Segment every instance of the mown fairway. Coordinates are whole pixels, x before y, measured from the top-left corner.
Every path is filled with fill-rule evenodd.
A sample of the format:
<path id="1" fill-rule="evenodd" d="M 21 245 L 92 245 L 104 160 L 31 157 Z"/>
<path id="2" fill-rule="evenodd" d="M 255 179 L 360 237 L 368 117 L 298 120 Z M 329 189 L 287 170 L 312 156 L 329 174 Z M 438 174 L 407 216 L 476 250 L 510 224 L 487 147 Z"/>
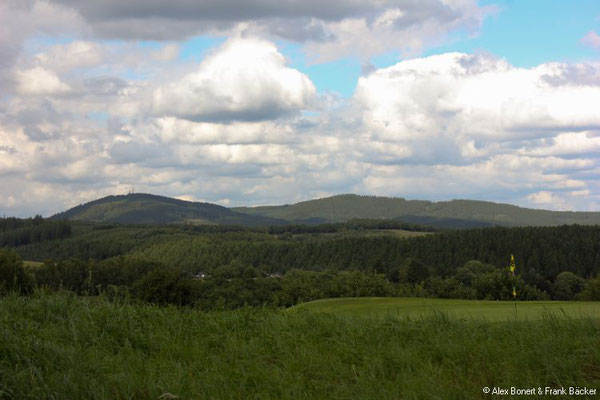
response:
<path id="1" fill-rule="evenodd" d="M 371 298 L 343 298 L 319 300 L 299 305 L 289 310 L 305 310 L 329 313 L 340 315 L 371 316 L 379 318 L 387 316 L 409 317 L 414 318 L 430 316 L 437 313 L 443 313 L 455 318 L 468 319 L 484 319 L 495 321 L 512 319 L 527 320 L 535 320 L 550 315 L 561 317 L 580 318 L 578 317 L 600 318 L 600 302 L 573 302 L 543 301 L 517 302 L 516 315 L 514 302 L 502 301 L 448 300 L 449 299 L 373 297 Z"/>
<path id="2" fill-rule="evenodd" d="M 24 260 L 23 262 L 23 266 L 27 268 L 39 268 L 43 266 L 43 262 L 31 261 Z"/>
<path id="3" fill-rule="evenodd" d="M 374 319 L 357 316 L 255 309 L 209 312 L 188 308 L 112 303 L 101 298 L 87 299 L 65 294 L 38 294 L 31 298 L 11 296 L 0 299 L 0 399 L 13 399 L 291 399 L 482 399 L 482 387 L 505 387 L 572 386 L 600 388 L 600 326 L 597 320 L 586 318 L 560 318 L 547 316 L 535 321 L 492 322 L 481 320 L 462 320 L 440 314 L 410 320 L 392 316 Z"/>

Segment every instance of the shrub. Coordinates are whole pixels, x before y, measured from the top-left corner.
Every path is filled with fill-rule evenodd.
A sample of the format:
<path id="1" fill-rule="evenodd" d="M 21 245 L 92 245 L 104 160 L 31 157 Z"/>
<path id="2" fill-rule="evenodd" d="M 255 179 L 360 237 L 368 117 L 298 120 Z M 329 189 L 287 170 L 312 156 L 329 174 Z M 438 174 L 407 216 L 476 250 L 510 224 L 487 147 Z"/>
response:
<path id="1" fill-rule="evenodd" d="M 5 249 L 0 249 L 0 294 L 6 294 L 10 292 L 26 293 L 30 291 L 32 286 L 31 280 L 25 273 L 22 262 L 18 254 L 11 250 Z"/>

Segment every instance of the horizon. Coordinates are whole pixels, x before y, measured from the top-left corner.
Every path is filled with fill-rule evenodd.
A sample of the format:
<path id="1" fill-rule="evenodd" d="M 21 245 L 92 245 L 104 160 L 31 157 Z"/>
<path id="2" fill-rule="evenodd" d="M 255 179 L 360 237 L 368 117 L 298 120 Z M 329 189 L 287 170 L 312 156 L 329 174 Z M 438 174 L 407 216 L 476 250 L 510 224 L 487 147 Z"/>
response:
<path id="1" fill-rule="evenodd" d="M 486 201 L 528 208 L 561 211 L 600 211 L 600 15 L 598 1 L 533 0 L 525 3 L 508 0 L 398 0 L 319 3 L 311 0 L 276 3 L 263 0 L 186 2 L 34 0 L 0 3 L 0 113 L 0 215 L 20 216 L 51 215 L 129 188 L 183 200 L 207 202 L 227 207 L 281 205 L 351 193 L 437 202 L 456 200 Z"/>
<path id="2" fill-rule="evenodd" d="M 206 203 L 221 206 L 229 209 L 242 208 L 272 207 L 291 206 L 304 202 L 323 200 L 329 199 L 335 197 L 349 196 L 364 197 L 380 198 L 404 200 L 408 202 L 413 201 L 422 201 L 429 202 L 433 204 L 457 201 L 481 202 L 512 206 L 537 211 L 558 211 L 542 208 L 523 207 L 515 204 L 507 203 L 500 203 L 491 201 L 474 199 L 458 198 L 434 201 L 419 199 L 406 198 L 401 196 L 382 196 L 365 194 L 351 193 L 342 193 L 329 196 L 304 200 L 294 203 L 268 204 L 252 205 L 250 206 L 241 204 L 235 206 L 231 206 L 200 200 L 190 200 L 153 193 L 139 192 L 130 192 L 121 194 L 111 194 L 84 202 L 48 215 L 42 215 L 45 218 L 49 218 L 61 213 L 69 211 L 74 208 L 85 205 L 89 203 L 111 197 L 125 197 L 129 196 L 142 195 L 159 197 L 178 200 L 190 203 Z M 42 214 L 36 213 L 26 216 L 22 216 L 19 218 L 32 218 L 37 215 Z M 567 210 L 559 212 L 589 212 L 591 213 L 599 211 L 573 211 Z M 2 218 L 11 218 L 17 216 L 2 215 Z"/>

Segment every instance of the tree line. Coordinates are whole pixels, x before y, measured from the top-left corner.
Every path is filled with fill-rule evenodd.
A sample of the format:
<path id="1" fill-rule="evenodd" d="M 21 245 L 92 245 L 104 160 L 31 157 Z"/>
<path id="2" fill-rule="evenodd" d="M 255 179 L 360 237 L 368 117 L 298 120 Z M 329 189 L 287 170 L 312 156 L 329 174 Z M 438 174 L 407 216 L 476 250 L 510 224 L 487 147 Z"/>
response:
<path id="1" fill-rule="evenodd" d="M 27 245 L 33 243 L 53 240 L 65 238 L 72 234 L 71 223 L 67 220 L 51 220 L 42 218 L 39 214 L 33 218 L 21 219 L 12 217 L 6 218 L 0 218 L 0 247 L 8 246 L 13 247 Z"/>
<path id="2" fill-rule="evenodd" d="M 215 268 L 209 272 L 193 274 L 180 268 L 152 260 L 121 256 L 103 260 L 83 260 L 74 258 L 57 261 L 47 260 L 41 267 L 25 268 L 19 257 L 13 250 L 0 250 L 0 293 L 18 291 L 24 294 L 30 293 L 36 288 L 71 291 L 84 296 L 104 295 L 110 298 L 129 298 L 145 302 L 194 306 L 204 309 L 231 309 L 246 306 L 288 307 L 303 302 L 326 298 L 388 296 L 494 300 L 512 300 L 512 286 L 516 287 L 519 300 L 600 300 L 600 276 L 585 280 L 568 271 L 560 273 L 547 292 L 527 283 L 522 276 L 512 277 L 508 271 L 480 261 L 472 260 L 459 267 L 454 275 L 445 278 L 432 274 L 432 270 L 416 259 L 408 259 L 398 267 L 385 274 L 355 270 L 306 270 L 292 269 L 283 274 L 269 272 L 238 260 Z"/>
<path id="3" fill-rule="evenodd" d="M 92 274 L 91 287 L 121 287 L 133 293 L 134 281 L 102 281 L 103 269 L 119 260 L 144 260 L 143 265 L 157 266 L 186 282 L 203 273 L 206 277 L 191 285 L 204 288 L 202 297 L 196 293 L 192 298 L 219 303 L 215 293 L 232 293 L 222 298 L 235 298 L 236 293 L 252 293 L 259 299 L 265 299 L 264 293 L 255 287 L 264 280 L 277 300 L 269 299 L 268 304 L 291 304 L 298 300 L 283 289 L 293 276 L 305 276 L 305 281 L 318 288 L 321 283 L 348 277 L 344 273 L 362 274 L 368 282 L 386 282 L 374 293 L 384 296 L 391 295 L 478 299 L 510 299 L 513 283 L 517 286 L 519 298 L 524 300 L 545 299 L 569 300 L 584 296 L 585 290 L 600 272 L 600 227 L 575 225 L 554 227 L 489 228 L 442 232 L 409 238 L 400 238 L 382 231 L 361 230 L 361 224 L 353 230 L 344 229 L 332 235 L 326 229 L 322 232 L 285 230 L 275 227 L 273 231 L 207 227 L 149 226 L 130 226 L 85 224 L 60 239 L 41 240 L 14 247 L 26 260 L 48 260 L 42 272 L 34 272 L 35 284 L 81 292 L 81 287 L 69 288 L 63 278 L 79 270 L 80 282 L 85 282 L 85 271 Z M 237 268 L 257 271 L 247 289 L 234 277 L 218 281 L 219 271 L 233 265 Z M 0 225 L 2 234 L 43 226 L 49 227 L 61 221 L 16 222 L 5 218 Z M 336 292 L 328 288 L 305 290 L 314 297 L 352 295 L 352 290 Z M 514 254 L 517 262 L 517 278 L 514 283 L 506 273 L 510 254 Z M 136 280 L 151 271 L 133 269 Z M 106 276 L 120 276 L 116 270 L 133 261 L 126 261 Z M 313 283 L 302 273 L 317 277 Z M 43 277 L 53 271 L 55 278 Z M 89 293 L 97 293 L 96 289 L 87 288 Z M 266 276 L 281 275 L 275 280 Z"/>

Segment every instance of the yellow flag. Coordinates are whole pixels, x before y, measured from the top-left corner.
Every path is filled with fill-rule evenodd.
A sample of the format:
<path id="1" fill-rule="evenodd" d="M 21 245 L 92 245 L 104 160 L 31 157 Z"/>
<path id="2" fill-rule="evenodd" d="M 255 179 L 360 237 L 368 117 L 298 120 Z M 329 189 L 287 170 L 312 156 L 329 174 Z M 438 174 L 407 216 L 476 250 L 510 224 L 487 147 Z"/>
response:
<path id="1" fill-rule="evenodd" d="M 513 273 L 514 276 L 515 266 L 515 262 L 514 257 L 511 253 L 510 271 Z"/>

